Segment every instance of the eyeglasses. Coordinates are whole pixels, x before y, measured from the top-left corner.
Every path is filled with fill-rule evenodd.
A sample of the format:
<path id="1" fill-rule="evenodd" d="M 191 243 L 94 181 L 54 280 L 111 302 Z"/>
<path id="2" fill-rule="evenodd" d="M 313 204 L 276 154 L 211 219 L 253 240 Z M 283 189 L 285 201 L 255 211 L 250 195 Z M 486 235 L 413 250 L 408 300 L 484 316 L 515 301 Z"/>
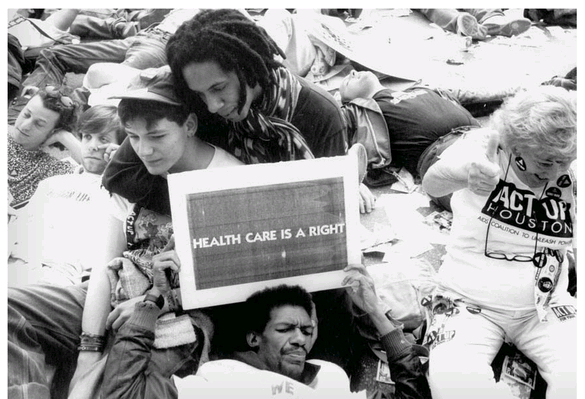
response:
<path id="1" fill-rule="evenodd" d="M 489 258 L 501 260 L 521 262 L 532 262 L 536 268 L 543 268 L 547 262 L 547 256 L 542 252 L 537 252 L 538 238 L 538 230 L 536 232 L 534 248 L 532 256 L 520 254 L 508 255 L 501 251 L 488 251 L 489 231 L 493 220 L 493 216 L 491 216 L 489 220 L 486 232 L 484 255 Z M 510 157 L 507 169 L 503 180 L 505 181 L 510 167 L 511 155 Z M 543 189 L 540 200 L 547 187 L 548 182 Z M 498 205 L 492 214 L 493 215 L 497 213 L 499 207 Z M 496 200 L 499 205 L 499 196 Z"/>
<path id="2" fill-rule="evenodd" d="M 536 232 L 534 250 L 532 256 L 519 254 L 516 254 L 512 256 L 509 256 L 503 252 L 499 251 L 488 251 L 489 230 L 493 219 L 493 215 L 489 221 L 486 232 L 484 255 L 489 258 L 501 260 L 521 262 L 533 262 L 534 266 L 538 268 L 542 268 L 546 263 L 546 258 L 542 252 L 537 252 L 538 236 L 538 232 Z M 497 212 L 497 207 L 496 209 L 493 213 Z"/>
<path id="3" fill-rule="evenodd" d="M 45 91 L 49 97 L 54 98 L 58 98 L 64 106 L 69 108 L 74 106 L 74 101 L 68 96 L 67 96 L 60 92 L 60 91 L 57 87 L 53 86 L 45 86 Z"/>

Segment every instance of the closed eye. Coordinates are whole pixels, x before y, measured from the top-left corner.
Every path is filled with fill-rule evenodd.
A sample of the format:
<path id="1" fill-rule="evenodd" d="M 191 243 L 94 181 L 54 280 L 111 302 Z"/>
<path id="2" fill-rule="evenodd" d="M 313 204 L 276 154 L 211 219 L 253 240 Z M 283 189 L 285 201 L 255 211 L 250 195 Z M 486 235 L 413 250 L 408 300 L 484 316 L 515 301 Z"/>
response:
<path id="1" fill-rule="evenodd" d="M 226 86 L 226 84 L 220 84 L 222 85 L 217 85 L 212 87 L 210 91 L 214 92 L 215 93 L 221 92 Z"/>

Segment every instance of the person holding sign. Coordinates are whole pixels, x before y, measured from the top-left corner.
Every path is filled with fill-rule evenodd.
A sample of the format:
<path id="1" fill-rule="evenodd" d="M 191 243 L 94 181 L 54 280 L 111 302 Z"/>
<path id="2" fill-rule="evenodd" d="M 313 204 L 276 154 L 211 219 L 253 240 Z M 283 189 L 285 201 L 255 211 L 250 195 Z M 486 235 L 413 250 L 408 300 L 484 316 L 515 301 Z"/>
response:
<path id="1" fill-rule="evenodd" d="M 59 387 L 66 390 L 71 378 L 70 397 L 98 397 L 100 376 L 106 359 L 107 332 L 114 333 L 132 313 L 135 303 L 144 299 L 144 294 L 152 284 L 152 257 L 168 247 L 173 232 L 170 214 L 161 214 L 136 204 L 117 194 L 111 194 L 112 209 L 104 236 L 109 238 L 104 248 L 96 249 L 89 283 L 67 287 L 33 286 L 20 290 L 18 297 L 9 295 L 9 363 L 31 367 L 29 371 L 19 374 L 30 376 L 30 381 L 9 380 L 9 392 L 35 389 L 38 398 L 48 398 L 51 382 L 47 380 L 47 370 L 58 367 Z M 198 120 L 175 96 L 169 68 L 143 71 L 119 97 L 118 115 L 132 147 L 150 175 L 164 179 L 170 173 L 209 168 L 239 166 L 241 162 L 223 150 L 205 142 L 196 136 Z M 179 314 L 162 322 L 155 357 L 161 371 L 170 377 L 180 365 L 196 369 L 203 342 L 209 340 L 209 324 L 203 315 L 196 314 L 197 320 L 189 315 Z M 27 296 L 34 299 L 34 310 L 26 301 Z M 171 313 L 179 309 L 167 306 L 166 311 Z M 134 187 L 145 182 L 137 179 L 133 183 Z M 70 369 L 76 364 L 76 368 L 72 378 Z M 174 275 L 172 283 L 176 286 L 178 278 Z"/>
<path id="2" fill-rule="evenodd" d="M 166 52 L 169 65 L 173 73 L 178 95 L 199 116 L 201 137 L 225 149 L 246 164 L 277 162 L 345 155 L 348 149 L 346 127 L 340 108 L 330 94 L 306 80 L 295 75 L 277 61 L 275 57 L 284 55 L 269 35 L 248 16 L 235 9 L 213 9 L 202 11 L 181 25 L 167 43 Z M 122 195 L 126 195 L 126 182 L 131 180 L 140 169 L 140 165 L 126 143 L 118 154 L 119 163 L 114 162 L 111 169 L 112 180 Z M 371 212 L 375 205 L 375 198 L 365 185 L 360 185 L 360 206 L 362 213 Z M 154 210 L 167 205 L 163 203 L 143 204 Z M 139 193 L 129 192 L 129 196 L 137 196 L 137 202 L 143 200 Z M 162 187 L 159 191 L 166 192 L 166 182 L 157 180 Z"/>
<path id="3" fill-rule="evenodd" d="M 108 358 L 106 368 L 104 392 L 106 397 L 126 398 L 167 398 L 188 396 L 201 397 L 267 397 L 296 395 L 294 397 L 365 397 L 364 393 L 350 394 L 348 377 L 340 367 L 330 362 L 308 358 L 317 336 L 317 322 L 311 295 L 300 286 L 282 285 L 261 290 L 251 295 L 242 306 L 239 319 L 231 320 L 230 333 L 233 341 L 241 341 L 241 347 L 226 358 L 213 360 L 203 364 L 193 375 L 169 378 L 161 374 L 151 358 L 155 337 L 155 323 L 161 311 L 157 304 L 169 296 L 170 284 L 165 271 L 169 269 L 177 273 L 181 265 L 174 251 L 167 251 L 154 256 L 154 283 L 144 301 L 136 304 L 134 313 L 120 328 Z M 396 385 L 395 398 L 430 398 L 430 393 L 421 364 L 396 322 L 387 317 L 376 294 L 373 281 L 363 265 L 352 265 L 345 268 L 346 275 L 342 282 L 355 305 L 368 314 L 380 335 Z"/>
<path id="4" fill-rule="evenodd" d="M 577 154 L 577 113 L 575 93 L 558 87 L 543 86 L 517 93 L 491 116 L 491 127 L 470 131 L 442 153 L 440 157 L 423 178 L 423 189 L 431 195 L 440 196 L 452 193 L 453 223 L 451 233 L 451 243 L 439 272 L 440 284 L 438 295 L 431 305 L 436 321 L 427 333 L 427 342 L 431 348 L 429 382 L 434 399 L 457 397 L 463 392 L 484 392 L 485 397 L 504 397 L 511 392 L 494 384 L 491 363 L 504 341 L 509 341 L 535 363 L 547 384 L 547 398 L 575 397 L 576 380 L 576 302 L 567 292 L 568 252 L 576 253 L 575 233 L 576 229 L 574 182 L 569 169 Z"/>

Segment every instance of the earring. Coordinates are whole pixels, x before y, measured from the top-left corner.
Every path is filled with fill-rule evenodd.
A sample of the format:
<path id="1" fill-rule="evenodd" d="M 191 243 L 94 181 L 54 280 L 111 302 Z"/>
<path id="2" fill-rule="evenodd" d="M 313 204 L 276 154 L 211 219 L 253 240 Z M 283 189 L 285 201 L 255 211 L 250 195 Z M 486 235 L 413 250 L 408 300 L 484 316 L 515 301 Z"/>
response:
<path id="1" fill-rule="evenodd" d="M 519 170 L 524 171 L 526 170 L 526 166 L 525 162 L 523 158 L 519 156 L 518 155 L 515 159 L 515 162 Z"/>

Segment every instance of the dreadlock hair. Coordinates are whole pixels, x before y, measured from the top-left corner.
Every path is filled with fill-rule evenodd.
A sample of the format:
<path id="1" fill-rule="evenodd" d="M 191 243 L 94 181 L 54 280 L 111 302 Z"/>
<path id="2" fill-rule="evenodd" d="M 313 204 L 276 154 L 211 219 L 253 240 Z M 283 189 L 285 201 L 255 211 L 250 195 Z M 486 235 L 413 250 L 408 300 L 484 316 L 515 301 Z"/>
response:
<path id="1" fill-rule="evenodd" d="M 246 101 L 246 86 L 255 87 L 258 83 L 265 93 L 275 81 L 269 71 L 282 66 L 275 58 L 276 54 L 284 58 L 284 54 L 263 28 L 237 10 L 233 9 L 214 9 L 201 11 L 190 20 L 183 23 L 169 40 L 166 47 L 167 59 L 171 69 L 179 97 L 187 104 L 192 104 L 197 115 L 205 119 L 211 119 L 207 107 L 199 97 L 189 89 L 182 72 L 185 67 L 193 63 L 199 63 L 210 61 L 217 63 L 224 72 L 236 72 L 240 85 L 240 96 L 238 104 L 238 112 L 242 109 Z"/>

